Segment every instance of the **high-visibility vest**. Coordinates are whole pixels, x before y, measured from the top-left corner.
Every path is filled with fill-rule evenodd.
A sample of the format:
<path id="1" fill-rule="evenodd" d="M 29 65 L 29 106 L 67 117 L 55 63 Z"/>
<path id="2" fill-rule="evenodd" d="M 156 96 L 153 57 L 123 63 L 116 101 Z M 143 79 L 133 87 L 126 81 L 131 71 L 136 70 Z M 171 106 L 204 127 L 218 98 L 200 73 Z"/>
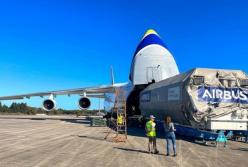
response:
<path id="1" fill-rule="evenodd" d="M 117 124 L 120 125 L 124 124 L 123 123 L 123 116 L 121 115 L 119 116 L 118 116 L 117 120 Z"/>
<path id="2" fill-rule="evenodd" d="M 150 122 L 149 120 L 146 124 L 146 128 L 147 136 L 150 137 L 155 137 L 156 135 L 156 131 L 155 126 L 156 126 L 155 122 L 154 122 L 150 120 Z"/>

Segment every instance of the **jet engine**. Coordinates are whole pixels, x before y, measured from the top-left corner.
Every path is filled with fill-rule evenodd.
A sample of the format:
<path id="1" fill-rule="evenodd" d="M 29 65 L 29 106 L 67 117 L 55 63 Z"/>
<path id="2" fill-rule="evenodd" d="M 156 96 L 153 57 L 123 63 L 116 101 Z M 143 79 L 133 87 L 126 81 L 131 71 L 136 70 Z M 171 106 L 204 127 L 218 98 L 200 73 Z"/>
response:
<path id="1" fill-rule="evenodd" d="M 89 98 L 85 97 L 81 97 L 78 102 L 79 107 L 81 110 L 88 109 L 90 107 L 91 103 Z"/>
<path id="2" fill-rule="evenodd" d="M 56 104 L 55 100 L 51 99 L 47 99 L 43 101 L 42 105 L 44 110 L 46 111 L 50 111 L 56 108 Z"/>

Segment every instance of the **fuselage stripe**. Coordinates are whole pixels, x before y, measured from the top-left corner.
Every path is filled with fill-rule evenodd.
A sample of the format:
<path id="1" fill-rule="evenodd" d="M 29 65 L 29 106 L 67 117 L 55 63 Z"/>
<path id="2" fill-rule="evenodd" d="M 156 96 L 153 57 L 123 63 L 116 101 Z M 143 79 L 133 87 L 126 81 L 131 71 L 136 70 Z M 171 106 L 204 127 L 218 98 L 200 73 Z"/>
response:
<path id="1" fill-rule="evenodd" d="M 158 35 L 154 34 L 150 34 L 146 36 L 139 44 L 134 54 L 134 58 L 138 52 L 142 49 L 149 45 L 154 44 L 161 45 L 161 46 L 166 48 L 167 49 L 166 45 L 165 45 Z"/>

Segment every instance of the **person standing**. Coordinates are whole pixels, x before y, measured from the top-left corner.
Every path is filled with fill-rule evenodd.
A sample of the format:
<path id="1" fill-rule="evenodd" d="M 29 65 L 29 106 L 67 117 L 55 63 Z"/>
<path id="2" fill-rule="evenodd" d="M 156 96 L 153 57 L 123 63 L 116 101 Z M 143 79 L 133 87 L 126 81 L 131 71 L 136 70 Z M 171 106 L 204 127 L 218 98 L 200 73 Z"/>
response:
<path id="1" fill-rule="evenodd" d="M 176 150 L 176 140 L 175 133 L 173 133 L 177 130 L 174 127 L 174 125 L 172 121 L 171 122 L 171 118 L 172 117 L 168 116 L 164 118 L 164 127 L 166 142 L 167 146 L 166 149 L 167 147 L 167 152 L 166 156 L 169 156 L 170 154 L 170 144 L 171 142 L 173 146 L 174 156 L 176 156 L 177 155 Z"/>
<path id="2" fill-rule="evenodd" d="M 150 119 L 146 124 L 145 128 L 147 137 L 148 137 L 148 151 L 149 153 L 153 153 L 157 154 L 158 152 L 156 145 L 156 128 L 155 117 L 152 115 L 150 115 Z"/>

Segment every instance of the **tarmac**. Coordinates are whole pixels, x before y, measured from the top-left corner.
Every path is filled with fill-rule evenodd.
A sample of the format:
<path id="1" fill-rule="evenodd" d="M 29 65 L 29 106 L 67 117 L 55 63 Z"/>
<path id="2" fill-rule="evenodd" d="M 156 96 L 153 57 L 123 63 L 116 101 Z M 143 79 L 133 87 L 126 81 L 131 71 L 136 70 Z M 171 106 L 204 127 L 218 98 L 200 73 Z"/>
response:
<path id="1" fill-rule="evenodd" d="M 243 167 L 247 167 L 248 161 L 248 143 L 229 141 L 227 149 L 221 146 L 215 148 L 213 145 L 205 146 L 198 142 L 197 143 L 181 139 L 177 139 L 177 147 L 178 157 L 171 156 L 167 157 L 165 147 L 165 139 L 162 137 L 157 139 L 157 145 L 160 152 L 158 155 L 147 153 L 147 139 L 144 135 L 144 130 L 137 128 L 128 128 L 128 140 L 124 143 L 116 143 L 112 142 L 112 134 L 106 141 L 104 138 L 109 130 L 107 127 L 90 127 L 88 121 L 84 118 L 77 120 L 76 118 L 59 120 L 60 119 L 35 119 L 30 117 L 27 119 L 23 119 L 11 116 L 0 118 L 0 167 L 60 167 L 96 167 L 100 166 L 113 167 L 155 167 L 166 166 L 171 167 L 175 166 L 186 167 L 210 167 L 214 166 L 219 167 L 231 167 L 236 166 Z"/>

